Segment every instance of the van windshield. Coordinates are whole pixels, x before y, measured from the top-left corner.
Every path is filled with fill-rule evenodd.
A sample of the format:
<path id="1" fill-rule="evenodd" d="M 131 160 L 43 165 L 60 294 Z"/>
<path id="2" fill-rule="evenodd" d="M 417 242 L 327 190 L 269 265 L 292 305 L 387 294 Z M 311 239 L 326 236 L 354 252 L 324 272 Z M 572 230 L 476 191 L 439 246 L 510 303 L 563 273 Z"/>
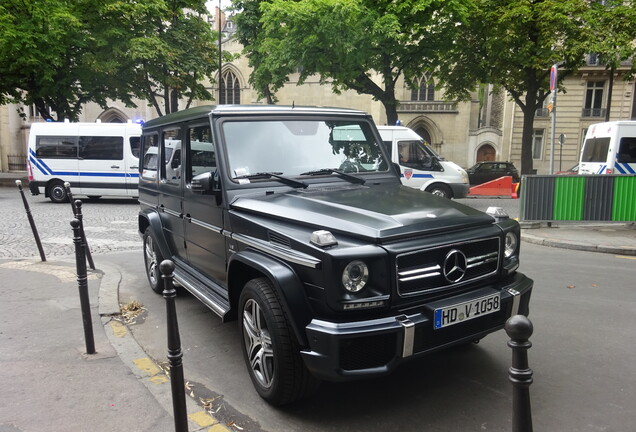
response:
<path id="1" fill-rule="evenodd" d="M 322 170 L 334 169 L 349 173 L 375 172 L 388 170 L 388 164 L 384 159 L 379 144 L 375 139 L 370 125 L 366 122 L 312 120 L 288 120 L 234 121 L 228 120 L 222 124 L 231 176 L 238 179 L 258 173 L 275 173 L 287 176 L 302 176 Z"/>
<path id="2" fill-rule="evenodd" d="M 605 137 L 603 138 L 592 138 L 585 140 L 584 147 L 581 159 L 581 162 L 595 162 L 604 163 L 607 161 L 609 145 L 610 145 L 610 137 Z"/>

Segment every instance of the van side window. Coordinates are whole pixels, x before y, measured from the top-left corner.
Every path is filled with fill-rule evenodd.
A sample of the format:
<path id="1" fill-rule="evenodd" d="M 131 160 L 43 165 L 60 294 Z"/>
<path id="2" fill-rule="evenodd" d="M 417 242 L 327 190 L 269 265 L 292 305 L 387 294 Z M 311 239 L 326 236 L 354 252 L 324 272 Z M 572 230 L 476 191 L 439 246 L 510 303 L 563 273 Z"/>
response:
<path id="1" fill-rule="evenodd" d="M 161 173 L 161 178 L 165 180 L 167 184 L 180 184 L 181 174 L 182 169 L 181 164 L 181 132 L 179 128 L 164 130 L 162 136 L 162 147 L 164 158 L 164 168 Z"/>
<path id="2" fill-rule="evenodd" d="M 216 168 L 216 158 L 214 144 L 213 145 L 210 126 L 206 125 L 202 126 L 197 126 L 188 128 L 188 140 L 189 144 L 188 149 L 189 153 L 187 158 L 188 162 L 189 174 L 187 181 L 200 174 L 212 171 Z"/>
<path id="3" fill-rule="evenodd" d="M 78 151 L 76 138 L 68 136 L 38 136 L 36 140 L 36 158 L 77 158 L 77 153 Z"/>
<path id="4" fill-rule="evenodd" d="M 157 178 L 158 160 L 158 134 L 153 134 L 151 135 L 144 135 L 142 139 L 143 145 L 143 160 L 141 177 L 153 180 Z"/>
<path id="5" fill-rule="evenodd" d="M 119 136 L 79 136 L 79 157 L 83 159 L 94 160 L 123 160 L 123 137 Z"/>
<path id="6" fill-rule="evenodd" d="M 617 162 L 622 163 L 636 163 L 636 137 L 623 137 L 620 141 L 619 149 L 617 157 Z"/>
<path id="7" fill-rule="evenodd" d="M 139 158 L 140 148 L 140 137 L 134 136 L 136 137 L 130 137 L 129 140 L 130 149 L 132 154 L 135 158 Z"/>

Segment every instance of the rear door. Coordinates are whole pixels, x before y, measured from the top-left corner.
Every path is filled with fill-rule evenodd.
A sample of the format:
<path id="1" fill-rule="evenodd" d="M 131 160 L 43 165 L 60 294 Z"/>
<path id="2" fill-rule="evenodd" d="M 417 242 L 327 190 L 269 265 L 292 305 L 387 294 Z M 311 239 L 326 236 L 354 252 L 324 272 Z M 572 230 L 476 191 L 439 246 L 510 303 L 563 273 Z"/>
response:
<path id="1" fill-rule="evenodd" d="M 183 260 L 187 260 L 184 236 L 184 225 L 182 201 L 183 185 L 179 167 L 172 167 L 172 155 L 175 149 L 181 149 L 183 131 L 180 126 L 171 126 L 162 130 L 159 136 L 160 140 L 159 147 L 160 156 L 158 161 L 159 167 L 158 198 L 159 204 L 158 208 L 161 218 L 165 236 L 174 255 Z"/>
<path id="2" fill-rule="evenodd" d="M 139 160 L 141 140 L 139 135 L 135 135 L 127 134 L 124 147 L 125 153 L 125 159 L 124 164 L 126 175 L 125 179 L 126 185 L 127 195 L 134 197 L 138 196 L 139 169 L 140 163 L 140 158 Z"/>

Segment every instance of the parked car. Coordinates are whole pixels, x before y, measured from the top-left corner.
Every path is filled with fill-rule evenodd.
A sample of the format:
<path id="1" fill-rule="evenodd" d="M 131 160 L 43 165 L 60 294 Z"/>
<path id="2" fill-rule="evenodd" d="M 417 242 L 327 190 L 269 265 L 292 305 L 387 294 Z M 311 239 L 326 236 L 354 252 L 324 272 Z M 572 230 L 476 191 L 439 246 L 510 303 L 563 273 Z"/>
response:
<path id="1" fill-rule="evenodd" d="M 512 177 L 513 182 L 517 183 L 521 180 L 519 174 L 513 163 L 509 162 L 495 161 L 481 161 L 483 162 L 478 162 L 467 170 L 469 178 L 469 183 L 472 185 L 478 185 L 501 177 L 508 176 Z"/>
<path id="2" fill-rule="evenodd" d="M 273 405 L 287 404 L 311 394 L 319 379 L 341 381 L 385 375 L 409 359 L 452 346 L 469 343 L 503 328 L 509 316 L 528 313 L 533 281 L 519 272 L 520 224 L 492 207 L 488 214 L 445 198 L 404 186 L 370 115 L 360 111 L 332 108 L 227 105 L 193 108 L 152 120 L 144 124 L 142 136 L 142 165 L 139 172 L 139 231 L 143 239 L 145 270 L 151 289 L 163 293 L 161 262 L 169 258 L 174 264 L 174 280 L 224 320 L 238 320 L 240 342 L 248 372 L 258 394 Z M 178 176 L 168 155 L 177 147 L 181 150 Z"/>
<path id="3" fill-rule="evenodd" d="M 579 165 L 578 163 L 564 171 L 559 171 L 554 174 L 558 175 L 574 175 L 578 174 Z"/>

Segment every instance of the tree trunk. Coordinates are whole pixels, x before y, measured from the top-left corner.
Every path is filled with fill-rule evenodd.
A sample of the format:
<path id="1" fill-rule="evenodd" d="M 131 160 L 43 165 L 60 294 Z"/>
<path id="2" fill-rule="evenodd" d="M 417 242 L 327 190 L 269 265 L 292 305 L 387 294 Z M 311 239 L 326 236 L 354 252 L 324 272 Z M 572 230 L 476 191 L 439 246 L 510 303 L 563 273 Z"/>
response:
<path id="1" fill-rule="evenodd" d="M 537 91 L 531 85 L 526 94 L 525 105 L 522 109 L 523 115 L 522 140 L 521 147 L 521 164 L 520 168 L 521 174 L 533 174 L 533 157 L 532 152 L 534 128 L 534 121 L 537 104 Z"/>

